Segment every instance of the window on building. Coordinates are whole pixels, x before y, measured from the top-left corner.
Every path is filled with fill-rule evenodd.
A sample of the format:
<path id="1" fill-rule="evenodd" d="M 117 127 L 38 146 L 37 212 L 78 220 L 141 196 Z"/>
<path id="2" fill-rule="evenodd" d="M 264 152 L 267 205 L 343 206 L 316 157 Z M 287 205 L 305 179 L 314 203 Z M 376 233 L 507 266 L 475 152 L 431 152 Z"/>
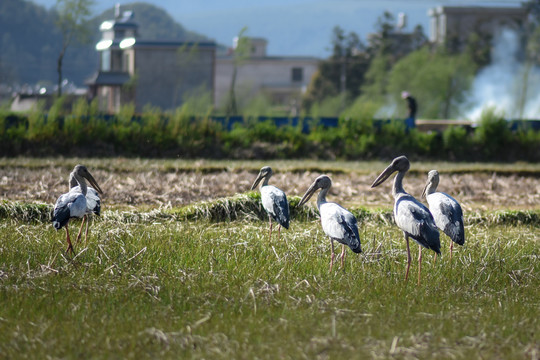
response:
<path id="1" fill-rule="evenodd" d="M 123 63 L 122 51 L 114 50 L 115 51 L 111 51 L 111 70 L 114 71 L 122 71 L 122 61 Z"/>
<path id="2" fill-rule="evenodd" d="M 101 71 L 110 71 L 111 69 L 111 64 L 110 57 L 111 55 L 110 50 L 103 50 L 101 54 Z"/>
<path id="3" fill-rule="evenodd" d="M 126 72 L 130 72 L 130 54 L 126 52 L 125 54 L 124 52 L 122 66 L 122 71 Z"/>
<path id="4" fill-rule="evenodd" d="M 303 79 L 303 69 L 301 68 L 292 68 L 291 74 L 291 78 L 292 82 L 301 82 Z"/>

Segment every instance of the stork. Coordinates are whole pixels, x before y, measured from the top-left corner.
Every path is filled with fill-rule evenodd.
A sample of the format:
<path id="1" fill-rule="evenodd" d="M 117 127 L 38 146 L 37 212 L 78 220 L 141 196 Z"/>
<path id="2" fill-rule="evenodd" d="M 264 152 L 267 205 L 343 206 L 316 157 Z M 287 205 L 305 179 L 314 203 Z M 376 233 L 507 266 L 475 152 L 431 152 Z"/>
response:
<path id="1" fill-rule="evenodd" d="M 86 219 L 87 220 L 86 224 L 85 235 L 85 246 L 87 243 L 87 237 L 90 219 L 89 215 L 97 214 L 99 217 L 101 208 L 101 202 L 100 195 L 97 190 L 90 186 L 87 187 L 86 200 L 86 212 L 82 220 L 81 229 Z M 70 191 L 74 189 L 78 187 L 80 192 L 80 187 L 74 176 L 70 176 Z"/>
<path id="2" fill-rule="evenodd" d="M 381 184 L 395 172 L 398 172 L 394 179 L 392 193 L 395 200 L 394 207 L 394 216 L 396 224 L 403 232 L 406 241 L 407 249 L 407 265 L 405 279 L 407 282 L 411 261 L 409 242 L 410 237 L 419 244 L 419 256 L 418 285 L 420 285 L 422 254 L 422 246 L 430 249 L 440 255 L 440 247 L 439 232 L 432 215 L 426 207 L 403 189 L 402 181 L 410 166 L 409 160 L 405 156 L 401 156 L 394 159 L 390 165 L 378 176 L 371 186 L 373 188 Z"/>
<path id="3" fill-rule="evenodd" d="M 444 232 L 452 240 L 450 243 L 450 260 L 452 259 L 453 245 L 454 242 L 462 246 L 465 241 L 465 237 L 463 217 L 463 212 L 461 206 L 454 198 L 447 194 L 442 192 L 436 192 L 439 181 L 439 174 L 437 170 L 431 170 L 428 174 L 427 181 L 421 196 L 426 198 L 432 215 L 438 228 Z"/>
<path id="4" fill-rule="evenodd" d="M 250 190 L 254 190 L 263 179 L 263 181 L 260 187 L 261 199 L 263 207 L 268 214 L 270 226 L 269 235 L 269 240 L 271 239 L 272 229 L 272 218 L 279 224 L 278 229 L 278 240 L 280 237 L 280 231 L 282 226 L 287 229 L 289 228 L 290 219 L 289 210 L 289 205 L 285 193 L 280 189 L 274 186 L 268 184 L 268 182 L 273 173 L 271 167 L 265 166 L 261 168 L 259 173 Z"/>
<path id="5" fill-rule="evenodd" d="M 72 243 L 69 236 L 68 223 L 71 218 L 81 218 L 85 216 L 87 212 L 87 202 L 86 197 L 88 188 L 85 179 L 101 194 L 103 192 L 96 181 L 84 165 L 76 165 L 72 172 L 70 174 L 70 185 L 73 178 L 78 185 L 79 186 L 74 187 L 67 193 L 61 195 L 57 200 L 53 211 L 52 222 L 55 229 L 58 230 L 65 226 L 66 238 L 68 245 L 67 252 L 74 252 Z M 82 224 L 77 237 L 77 241 L 80 239 L 82 228 Z"/>
<path id="6" fill-rule="evenodd" d="M 349 246 L 352 251 L 356 253 L 361 253 L 361 247 L 358 229 L 357 220 L 354 215 L 338 204 L 333 202 L 327 202 L 326 196 L 332 184 L 331 179 L 326 175 L 320 175 L 308 189 L 300 201 L 299 206 L 305 204 L 318 189 L 321 189 L 317 199 L 317 205 L 320 215 L 322 228 L 326 235 L 330 237 L 331 241 L 331 254 L 330 271 L 331 273 L 335 257 L 334 248 L 334 240 L 342 244 L 342 251 L 340 257 L 342 267 L 344 266 L 345 250 L 345 245 Z"/>

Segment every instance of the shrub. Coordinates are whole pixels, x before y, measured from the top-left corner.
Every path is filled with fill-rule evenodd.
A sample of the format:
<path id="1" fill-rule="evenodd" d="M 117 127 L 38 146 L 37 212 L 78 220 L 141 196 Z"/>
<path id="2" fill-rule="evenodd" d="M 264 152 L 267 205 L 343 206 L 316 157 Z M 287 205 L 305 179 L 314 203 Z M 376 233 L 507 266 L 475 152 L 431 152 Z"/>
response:
<path id="1" fill-rule="evenodd" d="M 27 114 L 19 115 L 0 110 L 0 148 L 5 155 L 15 155 L 23 153 L 38 155 L 63 153 L 92 155 L 180 156 L 184 157 L 279 158 L 361 159 L 390 158 L 403 154 L 426 158 L 440 158 L 456 160 L 513 160 L 540 161 L 540 132 L 522 125 L 514 132 L 510 131 L 507 122 L 492 109 L 485 110 L 475 134 L 462 127 L 451 127 L 440 133 L 426 133 L 413 129 L 407 129 L 403 121 L 395 120 L 382 124 L 373 122 L 373 111 L 377 108 L 373 104 L 356 102 L 339 119 L 337 128 L 324 126 L 319 118 L 300 118 L 297 125 L 289 124 L 277 126 L 275 119 L 247 118 L 244 122 L 236 123 L 230 131 L 225 131 L 221 122 L 211 119 L 212 107 L 197 105 L 197 115 L 193 115 L 195 99 L 170 113 L 164 113 L 155 107 L 145 107 L 140 116 L 135 116 L 135 105 L 124 105 L 118 115 L 109 117 L 99 114 L 96 100 L 88 104 L 83 98 L 74 103 L 69 114 L 65 114 L 62 97 L 55 102 L 46 117 L 42 102 Z M 308 121 L 310 132 L 304 133 L 304 125 Z"/>
<path id="2" fill-rule="evenodd" d="M 58 133 L 58 128 L 57 123 L 54 118 L 54 111 L 50 121 L 46 118 L 44 110 L 44 102 L 40 101 L 28 114 L 28 129 L 26 133 L 26 139 L 38 145 L 47 143 L 51 144 L 51 142 Z"/>
<path id="3" fill-rule="evenodd" d="M 143 108 L 143 112 L 140 119 L 141 126 L 140 131 L 139 145 L 141 145 L 150 156 L 160 152 L 166 147 L 171 145 L 170 138 L 165 130 L 166 128 L 166 123 L 165 118 L 159 108 L 148 105 Z"/>
<path id="4" fill-rule="evenodd" d="M 83 98 L 79 98 L 72 106 L 71 114 L 65 117 L 62 131 L 66 140 L 69 145 L 73 145 L 77 144 L 86 143 L 86 121 L 88 117 L 88 105 L 87 101 Z"/>
<path id="5" fill-rule="evenodd" d="M 471 142 L 471 138 L 467 131 L 464 127 L 456 126 L 450 126 L 442 132 L 443 149 L 446 154 L 450 159 L 455 160 L 462 160 L 470 157 L 471 148 L 473 145 Z"/>
<path id="6" fill-rule="evenodd" d="M 139 154 L 141 149 L 140 144 L 141 125 L 139 119 L 135 119 L 135 105 L 132 103 L 121 106 L 120 110 L 116 117 L 116 120 L 113 127 L 113 131 L 115 139 L 115 147 L 120 151 L 124 151 L 130 154 Z"/>
<path id="7" fill-rule="evenodd" d="M 497 158 L 502 159 L 507 158 L 508 145 L 510 145 L 512 135 L 509 129 L 507 121 L 503 118 L 502 114 L 498 114 L 493 106 L 483 110 L 480 118 L 479 125 L 475 132 L 474 141 L 482 150 L 484 156 L 492 159 Z"/>

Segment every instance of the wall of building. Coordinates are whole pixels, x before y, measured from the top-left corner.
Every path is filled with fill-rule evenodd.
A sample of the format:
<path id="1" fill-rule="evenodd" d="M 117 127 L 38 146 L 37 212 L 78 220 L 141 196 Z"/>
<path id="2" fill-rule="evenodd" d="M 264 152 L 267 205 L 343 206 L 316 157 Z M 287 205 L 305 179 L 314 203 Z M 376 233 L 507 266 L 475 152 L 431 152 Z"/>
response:
<path id="1" fill-rule="evenodd" d="M 205 88 L 208 92 L 213 92 L 215 49 L 211 48 L 199 48 L 182 56 L 178 47 L 139 46 L 135 48 L 135 101 L 138 112 L 147 104 L 158 107 L 164 110 L 173 109 L 182 105 L 185 96 L 197 89 Z"/>
<path id="2" fill-rule="evenodd" d="M 430 10 L 429 15 L 431 18 L 430 37 L 430 41 L 442 44 L 448 40 L 458 40 L 461 44 L 465 42 L 470 34 L 474 32 L 481 34 L 493 35 L 505 26 L 517 30 L 521 29 L 527 20 L 527 14 L 525 8 L 507 8 L 485 7 L 438 7 Z"/>
<path id="3" fill-rule="evenodd" d="M 315 58 L 271 57 L 246 59 L 238 66 L 235 90 L 238 100 L 246 100 L 255 96 L 259 93 L 264 93 L 275 101 L 288 105 L 292 97 L 296 97 L 301 94 L 302 87 L 307 87 L 318 66 L 319 60 Z M 216 63 L 215 94 L 215 102 L 216 106 L 222 106 L 227 101 L 232 79 L 234 67 L 234 60 L 231 58 L 217 58 Z M 292 68 L 302 68 L 302 80 L 298 81 L 292 81 Z"/>

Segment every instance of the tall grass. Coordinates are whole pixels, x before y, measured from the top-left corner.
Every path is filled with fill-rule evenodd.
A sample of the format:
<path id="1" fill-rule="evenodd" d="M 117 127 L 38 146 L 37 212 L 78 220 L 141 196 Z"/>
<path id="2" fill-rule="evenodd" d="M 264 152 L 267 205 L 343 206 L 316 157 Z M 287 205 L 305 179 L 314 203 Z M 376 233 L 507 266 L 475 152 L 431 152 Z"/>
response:
<path id="1" fill-rule="evenodd" d="M 66 256 L 64 232 L 55 232 L 50 225 L 0 220 L 0 353 L 7 358 L 262 358 L 536 358 L 540 350 L 538 342 L 540 268 L 537 228 L 529 225 L 506 226 L 477 224 L 466 228 L 467 244 L 457 249 L 450 263 L 446 250 L 449 239 L 443 238 L 443 255 L 434 263 L 432 254 L 425 251 L 421 286 L 403 280 L 406 256 L 402 234 L 392 225 L 364 223 L 360 229 L 364 254 L 356 255 L 348 250 L 345 268 L 327 272 L 331 246 L 316 221 L 292 222 L 290 231 L 283 231 L 281 240 L 269 240 L 266 222 L 231 221 L 216 223 L 204 221 L 155 221 L 151 223 L 128 223 L 107 219 L 92 224 L 88 247 L 78 244 L 76 256 Z"/>

